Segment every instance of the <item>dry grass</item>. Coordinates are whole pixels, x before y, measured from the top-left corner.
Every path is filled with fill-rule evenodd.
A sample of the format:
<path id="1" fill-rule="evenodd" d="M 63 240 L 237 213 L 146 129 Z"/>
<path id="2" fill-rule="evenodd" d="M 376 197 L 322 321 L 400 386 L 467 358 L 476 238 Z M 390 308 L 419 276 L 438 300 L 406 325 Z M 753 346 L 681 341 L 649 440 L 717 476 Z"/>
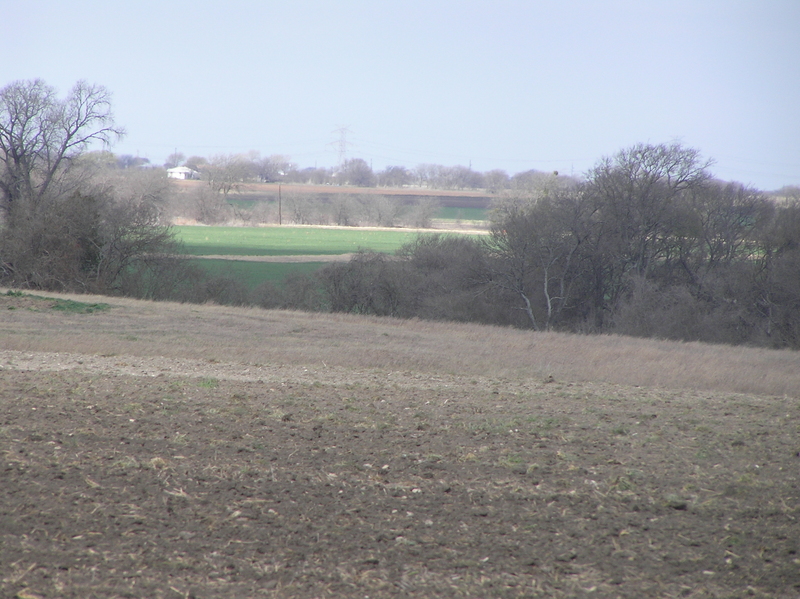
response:
<path id="1" fill-rule="evenodd" d="M 251 364 L 292 365 L 386 371 L 410 371 L 433 374 L 469 376 L 518 381 L 551 377 L 562 381 L 607 383 L 633 386 L 800 397 L 800 352 L 639 339 L 616 336 L 585 336 L 534 332 L 466 324 L 442 323 L 333 314 L 317 314 L 215 306 L 148 302 L 108 297 L 47 294 L 53 297 L 112 304 L 111 310 L 88 315 L 60 313 L 41 308 L 0 309 L 0 350 L 63 352 L 98 355 L 122 355 Z"/>

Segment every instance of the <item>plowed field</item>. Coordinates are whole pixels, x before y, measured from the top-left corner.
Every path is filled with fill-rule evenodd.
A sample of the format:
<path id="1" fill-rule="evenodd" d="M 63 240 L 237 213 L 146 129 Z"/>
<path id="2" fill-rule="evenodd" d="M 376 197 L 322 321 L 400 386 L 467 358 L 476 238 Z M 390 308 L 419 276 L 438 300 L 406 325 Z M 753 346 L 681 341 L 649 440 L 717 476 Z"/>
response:
<path id="1" fill-rule="evenodd" d="M 429 350 L 424 323 L 348 319 L 324 321 L 325 317 L 170 305 L 161 318 L 156 304 L 109 300 L 109 310 L 56 314 L 45 300 L 3 295 L 0 299 L 0 596 L 21 598 L 464 597 L 800 597 L 800 405 L 796 395 L 770 396 L 711 389 L 675 388 L 581 380 L 535 366 L 499 372 L 486 369 L 498 331 L 476 327 L 455 330 L 469 356 L 453 361 Z M 321 340 L 327 326 L 342 333 Z M 320 359 L 321 346 L 330 347 L 331 357 Z M 265 349 L 251 345 L 260 334 Z"/>

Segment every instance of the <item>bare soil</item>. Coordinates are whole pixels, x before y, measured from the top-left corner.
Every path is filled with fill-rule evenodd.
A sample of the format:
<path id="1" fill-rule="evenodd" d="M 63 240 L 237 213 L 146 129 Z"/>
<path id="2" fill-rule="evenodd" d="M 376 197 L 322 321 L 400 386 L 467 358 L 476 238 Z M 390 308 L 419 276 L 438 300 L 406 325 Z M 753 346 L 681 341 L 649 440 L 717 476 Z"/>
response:
<path id="1" fill-rule="evenodd" d="M 735 392 L 710 378 L 667 385 L 620 384 L 610 375 L 590 381 L 565 366 L 543 368 L 533 359 L 501 371 L 491 357 L 523 342 L 558 357 L 557 345 L 570 339 L 479 327 L 174 305 L 91 297 L 88 301 L 107 301 L 109 310 L 56 314 L 47 299 L 1 295 L 0 314 L 0 596 L 20 598 L 195 597 L 765 597 L 800 597 L 800 404 L 796 392 L 776 395 Z M 646 370 L 645 360 L 666 355 L 667 346 L 620 340 L 638 349 L 617 370 Z M 747 354 L 781 372 L 796 354 L 730 351 L 732 362 Z M 695 346 L 674 344 L 671 351 L 701 351 Z"/>

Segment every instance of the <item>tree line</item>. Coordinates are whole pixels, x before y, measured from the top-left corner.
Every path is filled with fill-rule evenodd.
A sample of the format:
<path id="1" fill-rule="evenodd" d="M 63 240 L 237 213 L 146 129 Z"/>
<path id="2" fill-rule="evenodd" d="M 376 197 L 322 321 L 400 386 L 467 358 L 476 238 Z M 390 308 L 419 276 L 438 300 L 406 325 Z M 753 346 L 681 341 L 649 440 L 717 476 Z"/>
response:
<path id="1" fill-rule="evenodd" d="M 85 151 L 94 142 L 109 144 L 125 133 L 115 124 L 107 89 L 80 81 L 63 100 L 41 80 L 15 82 L 0 90 L 0 284 L 27 289 L 78 291 L 184 301 L 194 301 L 460 321 L 583 333 L 617 333 L 673 339 L 800 348 L 800 195 L 795 188 L 785 188 L 780 199 L 742 184 L 713 179 L 710 162 L 694 149 L 678 144 L 639 144 L 602 159 L 581 179 L 541 173 L 496 195 L 488 236 L 424 235 L 392 256 L 360 252 L 349 263 L 331 264 L 313 275 L 291 277 L 282 285 L 265 284 L 252 292 L 233 279 L 210 278 L 175 255 L 180 252 L 164 212 L 170 184 L 163 174 L 135 168 L 108 168 L 113 156 Z M 231 191 L 213 172 L 208 180 L 219 186 L 215 193 L 224 196 Z M 281 166 L 279 177 L 292 171 Z"/>
<path id="2" fill-rule="evenodd" d="M 459 321 L 578 333 L 613 333 L 689 341 L 800 348 L 800 199 L 792 188 L 781 201 L 750 186 L 713 179 L 710 164 L 697 150 L 678 144 L 639 144 L 600 160 L 581 181 L 554 175 L 523 191 L 506 193 L 494 201 L 489 235 L 483 237 L 428 233 L 402 248 L 395 256 L 362 252 L 346 263 L 328 265 L 315 275 L 293 277 L 282 286 L 267 284 L 250 293 L 234 281 L 216 285 L 229 303 L 254 303 L 263 307 L 331 311 L 396 317 Z"/>
<path id="3" fill-rule="evenodd" d="M 677 144 L 639 144 L 599 161 L 582 182 L 554 178 L 534 193 L 509 194 L 496 202 L 489 236 L 484 239 L 442 237 L 424 238 L 400 252 L 398 261 L 367 255 L 358 256 L 350 264 L 329 266 L 322 275 L 332 310 L 474 321 L 544 330 L 595 333 L 614 332 L 640 336 L 776 347 L 800 348 L 800 201 L 791 198 L 780 202 L 760 191 L 740 184 L 714 180 L 709 171 L 710 163 L 696 150 Z"/>
<path id="4" fill-rule="evenodd" d="M 492 194 L 507 189 L 525 189 L 544 175 L 541 171 L 529 170 L 510 175 L 504 170 L 496 169 L 485 172 L 474 171 L 471 167 L 458 165 L 452 166 L 424 163 L 412 168 L 401 166 L 388 166 L 376 172 L 364 158 L 351 158 L 334 167 L 311 167 L 301 168 L 286 155 L 273 155 L 262 158 L 258 152 L 252 151 L 247 153 L 214 155 L 209 158 L 197 155 L 188 157 L 179 152 L 172 153 L 165 162 L 164 168 L 184 166 L 198 173 L 198 177 L 210 181 L 216 179 L 238 184 L 248 181 L 258 181 L 268 183 L 289 183 L 323 185 L 346 185 L 362 187 L 397 187 L 412 186 L 446 190 L 485 190 Z M 148 165 L 148 161 L 128 155 L 119 156 L 118 163 L 123 168 Z"/>

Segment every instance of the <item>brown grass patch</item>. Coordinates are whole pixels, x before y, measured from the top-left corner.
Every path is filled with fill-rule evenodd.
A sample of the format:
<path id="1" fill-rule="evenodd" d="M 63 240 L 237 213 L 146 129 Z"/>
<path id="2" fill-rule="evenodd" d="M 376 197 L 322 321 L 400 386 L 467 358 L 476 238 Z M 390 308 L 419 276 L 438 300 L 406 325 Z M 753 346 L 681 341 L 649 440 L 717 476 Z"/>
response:
<path id="1" fill-rule="evenodd" d="M 607 336 L 587 336 L 534 332 L 467 324 L 429 322 L 332 314 L 318 314 L 216 306 L 149 302 L 93 296 L 47 294 L 52 297 L 111 304 L 111 309 L 90 317 L 30 309 L 9 310 L 15 298 L 3 295 L 0 304 L 0 348 L 5 350 L 91 354 L 190 359 L 226 363 L 304 365 L 320 368 L 372 369 L 506 379 L 521 382 L 552 377 L 559 381 L 600 382 L 634 386 L 800 397 L 800 352 Z"/>

